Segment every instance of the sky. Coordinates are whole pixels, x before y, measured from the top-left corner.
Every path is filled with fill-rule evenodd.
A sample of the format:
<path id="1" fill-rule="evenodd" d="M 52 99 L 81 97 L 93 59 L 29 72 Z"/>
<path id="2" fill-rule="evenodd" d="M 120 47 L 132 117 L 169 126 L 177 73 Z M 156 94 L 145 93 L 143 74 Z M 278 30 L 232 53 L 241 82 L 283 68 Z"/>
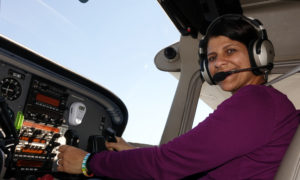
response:
<path id="1" fill-rule="evenodd" d="M 111 91 L 121 99 L 127 107 L 129 114 L 128 123 L 123 136 L 128 141 L 155 145 L 159 143 L 168 115 L 169 110 L 174 96 L 178 80 L 169 73 L 158 70 L 154 63 L 154 57 L 160 50 L 180 40 L 180 34 L 160 5 L 156 0 L 118 0 L 112 1 L 90 0 L 86 3 L 82 3 L 78 0 L 28 0 L 24 1 L 16 0 L 1 0 L 0 13 L 0 33 L 57 63 L 97 83 Z M 211 111 L 203 102 L 199 102 L 201 111 L 197 112 L 195 124 L 205 118 Z"/>

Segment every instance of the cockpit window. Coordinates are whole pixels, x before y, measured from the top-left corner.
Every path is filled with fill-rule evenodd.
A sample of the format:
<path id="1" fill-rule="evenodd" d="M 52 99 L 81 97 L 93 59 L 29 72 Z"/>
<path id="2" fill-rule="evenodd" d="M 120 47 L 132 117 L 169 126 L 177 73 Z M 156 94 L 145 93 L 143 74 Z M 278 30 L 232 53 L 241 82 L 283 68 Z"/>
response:
<path id="1" fill-rule="evenodd" d="M 123 136 L 127 141 L 151 144 L 158 144 L 160 140 L 176 88 L 178 80 L 168 73 L 160 71 L 155 67 L 154 60 L 155 55 L 162 49 L 178 41 L 181 36 L 157 1 L 141 1 L 137 0 L 121 1 L 105 1 L 91 0 L 83 4 L 79 0 L 65 1 L 55 0 L 51 1 L 41 0 L 33 0 L 21 1 L 11 0 L 9 1 L 1 1 L 0 12 L 0 33 L 45 57 L 105 87 L 121 98 L 127 107 L 129 114 L 128 124 Z"/>

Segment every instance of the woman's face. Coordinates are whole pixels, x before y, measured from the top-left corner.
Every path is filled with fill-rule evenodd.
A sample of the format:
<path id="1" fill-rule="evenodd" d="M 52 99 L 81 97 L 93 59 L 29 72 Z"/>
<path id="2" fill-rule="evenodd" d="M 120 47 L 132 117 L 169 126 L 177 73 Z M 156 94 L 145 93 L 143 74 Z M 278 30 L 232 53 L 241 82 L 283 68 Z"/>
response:
<path id="1" fill-rule="evenodd" d="M 213 37 L 209 39 L 207 49 L 207 56 L 209 64 L 209 70 L 212 76 L 218 72 L 228 71 L 242 69 L 251 67 L 250 64 L 248 52 L 247 47 L 239 41 L 232 40 L 225 36 L 216 36 L 218 37 Z M 243 71 L 245 72 L 234 73 L 228 76 L 222 81 L 218 83 L 222 89 L 226 91 L 235 92 L 242 87 L 246 85 L 253 84 L 262 84 L 264 81 L 262 76 L 258 76 L 254 75 L 251 71 Z"/>

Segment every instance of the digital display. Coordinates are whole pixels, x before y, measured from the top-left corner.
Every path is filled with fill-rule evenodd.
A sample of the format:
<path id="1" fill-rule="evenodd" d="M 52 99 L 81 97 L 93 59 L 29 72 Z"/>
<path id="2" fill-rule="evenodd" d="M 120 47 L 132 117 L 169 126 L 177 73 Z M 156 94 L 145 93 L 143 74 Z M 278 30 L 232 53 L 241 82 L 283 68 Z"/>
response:
<path id="1" fill-rule="evenodd" d="M 40 168 L 38 167 L 43 167 L 44 163 L 43 161 L 26 160 L 18 160 L 16 164 L 18 167 L 36 167 Z"/>
<path id="2" fill-rule="evenodd" d="M 41 102 L 52 105 L 53 106 L 58 107 L 59 105 L 59 100 L 43 95 L 39 93 L 36 95 L 36 100 L 40 102 Z"/>

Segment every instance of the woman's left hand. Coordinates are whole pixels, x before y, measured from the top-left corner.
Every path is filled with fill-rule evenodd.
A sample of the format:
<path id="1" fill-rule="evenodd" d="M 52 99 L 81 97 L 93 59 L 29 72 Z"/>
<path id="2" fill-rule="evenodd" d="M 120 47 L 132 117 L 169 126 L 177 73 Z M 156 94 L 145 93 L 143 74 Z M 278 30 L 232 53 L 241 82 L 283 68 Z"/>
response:
<path id="1" fill-rule="evenodd" d="M 123 138 L 119 137 L 116 137 L 117 142 L 107 142 L 106 140 L 105 146 L 106 144 L 106 148 L 110 151 L 115 151 L 113 150 L 120 151 L 121 151 L 133 149 L 138 148 L 126 142 Z"/>
<path id="2" fill-rule="evenodd" d="M 82 162 L 85 156 L 88 152 L 85 151 L 81 149 L 71 146 L 65 145 L 63 145 L 59 147 L 58 151 L 59 151 L 57 163 L 58 165 L 57 170 L 61 172 L 65 172 L 71 174 L 81 174 L 82 172 L 81 168 Z"/>

